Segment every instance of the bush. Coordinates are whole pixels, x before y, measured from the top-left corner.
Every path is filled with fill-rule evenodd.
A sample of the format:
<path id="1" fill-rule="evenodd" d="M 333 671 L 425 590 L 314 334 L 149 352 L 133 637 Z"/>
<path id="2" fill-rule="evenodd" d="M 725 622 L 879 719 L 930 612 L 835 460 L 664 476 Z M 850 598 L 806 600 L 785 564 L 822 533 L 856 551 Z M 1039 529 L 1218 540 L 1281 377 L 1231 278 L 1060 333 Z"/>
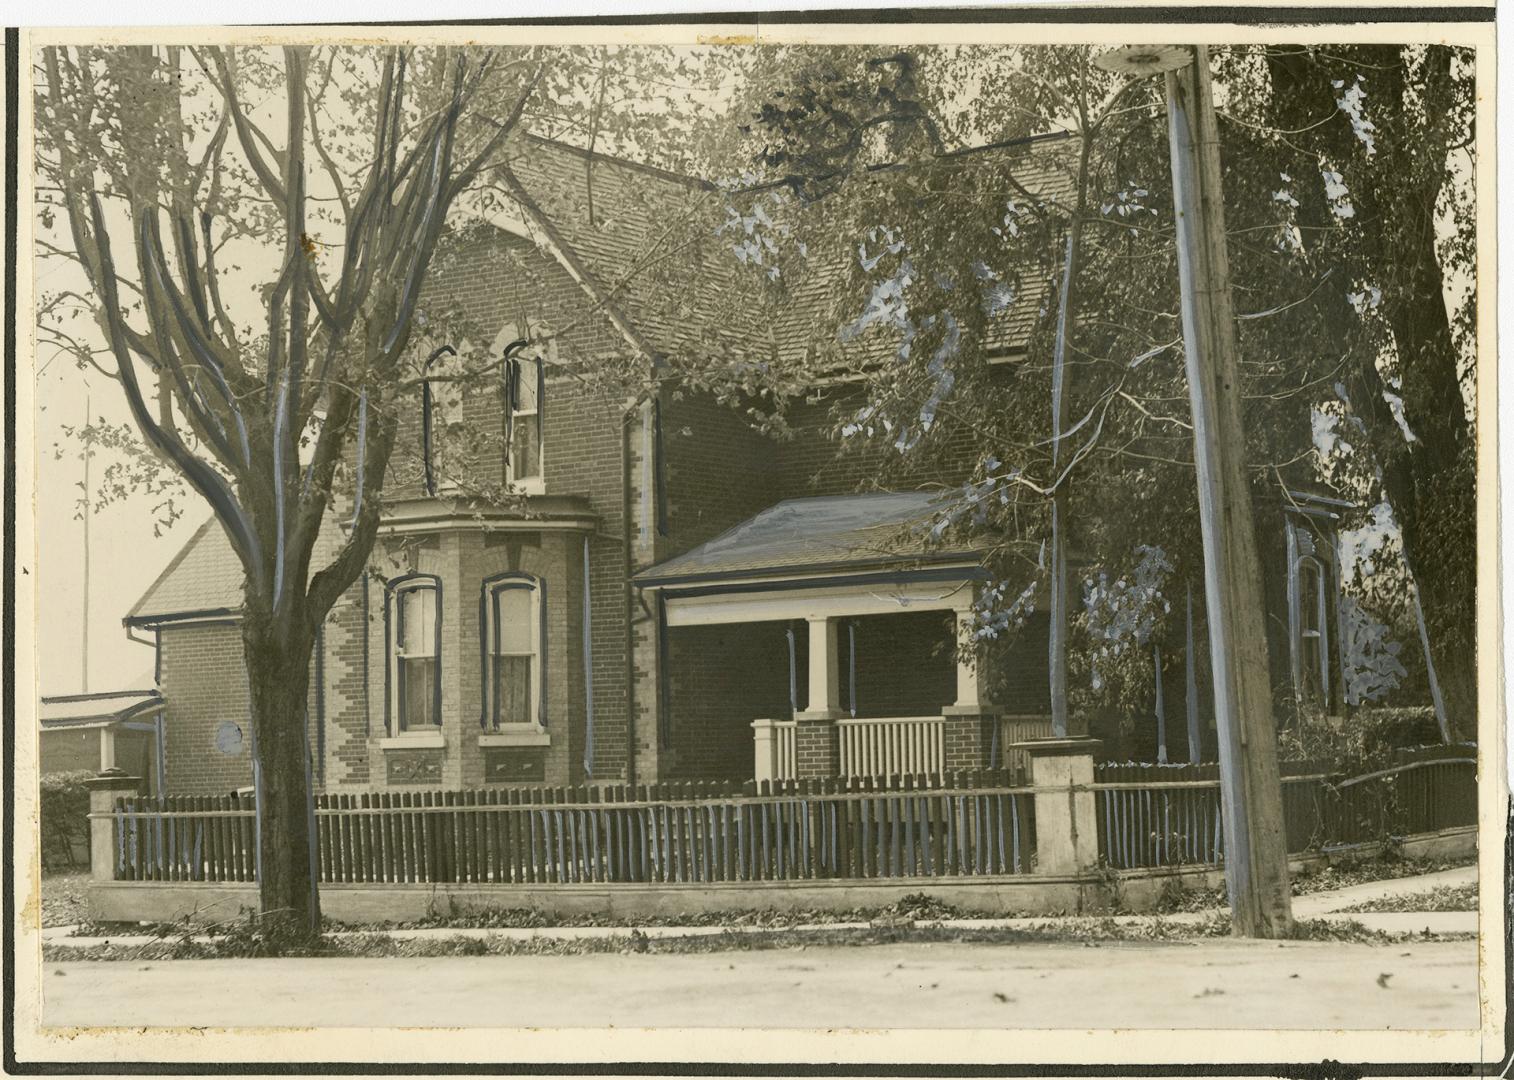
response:
<path id="1" fill-rule="evenodd" d="M 1402 749 L 1440 744 L 1440 734 L 1433 708 L 1429 706 L 1367 708 L 1355 710 L 1344 716 L 1313 714 L 1298 715 L 1278 733 L 1280 755 L 1285 758 L 1308 758 L 1326 763 L 1331 771 L 1351 775 L 1357 775 L 1394 765 L 1396 752 Z"/>
<path id="2" fill-rule="evenodd" d="M 45 869 L 73 868 L 77 866 L 79 853 L 84 853 L 87 862 L 89 835 L 89 793 L 84 783 L 96 775 L 87 769 L 44 774 L 40 781 L 41 860 Z"/>

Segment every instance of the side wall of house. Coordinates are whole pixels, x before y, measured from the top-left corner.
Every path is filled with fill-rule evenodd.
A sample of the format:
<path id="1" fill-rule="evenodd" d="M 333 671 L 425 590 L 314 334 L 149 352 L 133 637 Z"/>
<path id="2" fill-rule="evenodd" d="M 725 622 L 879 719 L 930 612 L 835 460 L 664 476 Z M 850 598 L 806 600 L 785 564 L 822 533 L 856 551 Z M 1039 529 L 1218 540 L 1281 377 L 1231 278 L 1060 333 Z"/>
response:
<path id="1" fill-rule="evenodd" d="M 165 774 L 169 794 L 224 794 L 252 784 L 249 703 L 240 629 L 234 622 L 163 628 L 160 637 L 160 687 L 165 700 Z M 223 724 L 229 725 L 226 736 L 217 738 Z"/>
<path id="2" fill-rule="evenodd" d="M 163 627 L 160 637 L 160 688 L 165 700 L 165 781 L 168 794 L 223 794 L 252 785 L 252 740 L 247 683 L 239 624 L 232 621 Z M 322 724 L 324 663 L 312 658 L 307 715 L 312 748 L 320 746 Z M 317 791 L 323 788 L 317 774 Z"/>

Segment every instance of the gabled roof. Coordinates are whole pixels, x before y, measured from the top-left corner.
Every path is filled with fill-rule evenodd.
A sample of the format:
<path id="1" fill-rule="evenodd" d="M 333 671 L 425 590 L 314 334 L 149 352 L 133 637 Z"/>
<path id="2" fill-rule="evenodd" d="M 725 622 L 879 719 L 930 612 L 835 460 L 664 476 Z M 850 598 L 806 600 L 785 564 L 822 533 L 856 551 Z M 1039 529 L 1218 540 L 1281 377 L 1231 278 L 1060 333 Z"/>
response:
<path id="1" fill-rule="evenodd" d="M 943 548 L 931 543 L 930 522 L 943 507 L 943 497 L 934 491 L 830 496 L 784 500 L 707 542 L 636 575 L 635 582 L 646 587 L 703 580 L 841 570 L 858 570 L 908 564 L 977 561 L 978 551 L 960 546 Z"/>
<path id="2" fill-rule="evenodd" d="M 242 565 L 221 525 L 212 517 L 199 527 L 123 620 L 126 625 L 151 625 L 201 616 L 235 616 L 240 612 L 243 602 L 244 573 Z M 311 566 L 318 568 L 324 565 L 344 540 L 341 531 L 327 514 L 314 548 Z"/>
<path id="3" fill-rule="evenodd" d="M 87 694 L 48 696 L 42 697 L 39 715 L 40 725 L 46 729 L 82 726 L 98 726 L 125 720 L 153 711 L 162 706 L 162 698 L 157 690 L 127 690 Z"/>
<path id="4" fill-rule="evenodd" d="M 202 524 L 129 612 L 124 621 L 129 625 L 138 625 L 172 617 L 183 617 L 193 614 L 231 614 L 242 606 L 243 568 L 221 526 L 212 516 Z"/>
<path id="5" fill-rule="evenodd" d="M 765 354 L 771 340 L 781 355 L 800 359 L 849 268 L 839 257 L 818 258 L 790 283 L 790 291 L 780 304 L 762 296 L 756 274 L 743 270 L 729 248 L 736 238 L 713 233 L 723 219 L 729 198 L 711 183 L 529 134 L 512 138 L 502 153 L 502 176 L 518 183 L 523 217 L 586 275 L 585 288 L 640 346 L 659 356 L 719 343 L 737 354 Z M 1022 186 L 1049 202 L 1066 202 L 1072 187 L 1059 140 L 965 148 L 933 164 L 972 171 L 1011 169 Z M 679 252 L 679 258 L 696 260 L 699 273 L 674 297 L 643 267 L 654 259 L 672 223 L 690 215 L 707 217 L 713 243 Z M 995 323 L 988 346 L 1005 352 L 1023 348 L 1048 295 L 1049 281 L 1039 278 L 1023 281 L 1014 303 Z M 891 354 L 896 344 L 874 333 L 850 347 L 867 356 Z M 860 314 L 865 300 L 859 295 L 855 308 Z"/>

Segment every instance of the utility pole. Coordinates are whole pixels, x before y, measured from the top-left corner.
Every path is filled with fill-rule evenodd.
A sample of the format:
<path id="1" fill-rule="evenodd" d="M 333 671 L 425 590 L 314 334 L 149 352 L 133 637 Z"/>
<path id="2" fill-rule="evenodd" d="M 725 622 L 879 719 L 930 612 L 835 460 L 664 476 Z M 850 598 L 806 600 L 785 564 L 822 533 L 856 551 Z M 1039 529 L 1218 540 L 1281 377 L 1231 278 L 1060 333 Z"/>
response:
<path id="1" fill-rule="evenodd" d="M 1230 290 L 1218 139 L 1206 47 L 1191 48 L 1134 46 L 1098 58 L 1101 68 L 1137 75 L 1165 73 L 1186 362 L 1192 413 L 1219 752 L 1226 877 L 1235 934 L 1269 939 L 1288 935 L 1293 925 L 1265 630 L 1259 614 L 1265 607 L 1246 464 L 1237 340 Z"/>
<path id="2" fill-rule="evenodd" d="M 92 448 L 86 435 L 84 450 L 83 513 L 82 637 L 81 652 L 81 693 L 89 693 L 89 633 L 90 611 L 90 532 L 92 504 L 90 491 Z M 85 412 L 85 426 L 90 426 L 90 396 L 86 389 Z"/>

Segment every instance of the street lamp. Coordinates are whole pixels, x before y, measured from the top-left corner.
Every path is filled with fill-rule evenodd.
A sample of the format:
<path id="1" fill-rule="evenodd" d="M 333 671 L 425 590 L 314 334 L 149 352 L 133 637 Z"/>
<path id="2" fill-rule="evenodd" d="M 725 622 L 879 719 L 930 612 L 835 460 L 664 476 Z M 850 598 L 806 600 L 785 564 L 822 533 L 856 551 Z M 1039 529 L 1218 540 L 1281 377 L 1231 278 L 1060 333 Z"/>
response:
<path id="1" fill-rule="evenodd" d="M 1217 126 L 1206 47 L 1136 45 L 1111 50 L 1093 60 L 1101 69 L 1137 77 L 1165 76 L 1186 365 L 1192 413 L 1220 767 L 1227 888 L 1235 933 L 1256 937 L 1286 937 L 1293 925 L 1265 628 L 1259 615 L 1265 604 L 1246 466 L 1237 340 L 1230 290 Z"/>

